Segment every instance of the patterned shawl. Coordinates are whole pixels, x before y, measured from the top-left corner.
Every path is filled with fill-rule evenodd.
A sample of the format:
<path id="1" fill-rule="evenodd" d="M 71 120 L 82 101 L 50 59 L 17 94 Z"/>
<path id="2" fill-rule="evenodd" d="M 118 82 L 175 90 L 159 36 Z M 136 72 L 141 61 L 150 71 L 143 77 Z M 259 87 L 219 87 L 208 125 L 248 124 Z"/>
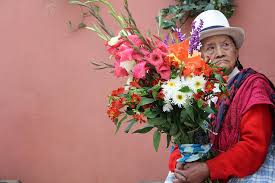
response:
<path id="1" fill-rule="evenodd" d="M 248 68 L 241 71 L 233 78 L 229 82 L 227 86 L 230 92 L 230 96 L 221 100 L 217 102 L 218 109 L 218 113 L 214 121 L 214 130 L 219 134 L 215 136 L 211 135 L 211 140 L 214 145 L 214 149 L 221 152 L 225 151 L 238 142 L 239 138 L 240 129 L 239 128 L 241 119 L 245 112 L 249 110 L 253 105 L 258 104 L 266 104 L 271 105 L 272 112 L 274 116 L 275 92 L 274 86 L 271 81 L 266 78 L 263 74 L 258 73 L 252 69 Z"/>

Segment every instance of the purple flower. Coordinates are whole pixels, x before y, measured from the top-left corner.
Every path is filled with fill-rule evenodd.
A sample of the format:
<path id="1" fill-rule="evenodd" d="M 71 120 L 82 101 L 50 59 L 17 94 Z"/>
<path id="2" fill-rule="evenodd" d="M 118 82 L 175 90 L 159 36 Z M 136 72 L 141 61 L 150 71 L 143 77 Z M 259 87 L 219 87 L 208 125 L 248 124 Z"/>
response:
<path id="1" fill-rule="evenodd" d="M 180 42 L 184 41 L 186 38 L 185 34 L 183 34 L 181 33 L 181 29 L 180 28 L 176 28 L 172 27 L 172 31 L 177 33 L 178 38 Z"/>
<path id="2" fill-rule="evenodd" d="M 189 54 L 192 55 L 194 50 L 199 51 L 200 45 L 201 47 L 200 39 L 199 35 L 203 25 L 203 21 L 201 19 L 200 22 L 197 28 L 195 25 L 196 22 L 194 21 L 192 24 L 192 31 L 190 40 L 189 45 L 190 45 L 189 50 Z"/>

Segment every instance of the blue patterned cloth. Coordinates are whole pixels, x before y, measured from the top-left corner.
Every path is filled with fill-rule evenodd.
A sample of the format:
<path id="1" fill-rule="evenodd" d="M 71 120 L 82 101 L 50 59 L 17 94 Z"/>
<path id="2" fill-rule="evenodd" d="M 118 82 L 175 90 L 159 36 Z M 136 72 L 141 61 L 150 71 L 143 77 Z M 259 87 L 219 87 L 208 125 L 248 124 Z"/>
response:
<path id="1" fill-rule="evenodd" d="M 211 147 L 211 145 L 209 144 L 204 145 L 198 144 L 182 144 L 178 146 L 180 152 L 182 157 L 177 160 L 177 162 L 185 163 L 188 162 L 193 162 L 198 160 L 207 154 Z"/>
<path id="2" fill-rule="evenodd" d="M 275 183 L 275 138 L 273 135 L 273 139 L 272 142 L 269 147 L 268 153 L 265 161 L 258 171 L 251 175 L 243 178 L 234 178 L 230 179 L 228 183 Z"/>
<path id="3" fill-rule="evenodd" d="M 199 144 L 182 144 L 177 146 L 180 152 L 182 157 L 177 160 L 177 162 L 185 163 L 189 162 L 193 162 L 198 160 L 207 154 L 211 148 L 212 145 L 210 144 L 203 145 Z M 164 183 L 173 183 L 173 181 L 175 178 L 175 176 L 173 172 L 169 171 L 169 172 Z M 171 147 L 171 151 L 172 153 L 175 149 L 174 146 Z"/>

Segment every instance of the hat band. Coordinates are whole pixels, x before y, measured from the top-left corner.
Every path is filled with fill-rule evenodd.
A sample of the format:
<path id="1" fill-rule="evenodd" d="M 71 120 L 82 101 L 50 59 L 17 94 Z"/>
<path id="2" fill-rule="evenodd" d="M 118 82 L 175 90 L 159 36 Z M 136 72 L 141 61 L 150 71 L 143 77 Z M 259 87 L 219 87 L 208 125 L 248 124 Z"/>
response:
<path id="1" fill-rule="evenodd" d="M 211 29 L 224 27 L 226 26 L 222 26 L 218 25 L 216 26 L 211 26 L 203 29 L 199 32 L 205 31 Z"/>

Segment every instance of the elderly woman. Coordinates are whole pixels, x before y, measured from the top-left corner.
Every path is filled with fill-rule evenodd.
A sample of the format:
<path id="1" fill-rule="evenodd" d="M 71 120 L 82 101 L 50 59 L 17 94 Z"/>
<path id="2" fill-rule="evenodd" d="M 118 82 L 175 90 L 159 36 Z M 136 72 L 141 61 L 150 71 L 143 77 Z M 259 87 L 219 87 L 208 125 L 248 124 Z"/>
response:
<path id="1" fill-rule="evenodd" d="M 169 165 L 170 170 L 174 171 L 175 177 L 172 183 L 198 183 L 202 182 L 209 177 L 213 180 L 218 180 L 222 182 L 263 182 L 268 183 L 275 182 L 275 144 L 272 136 L 273 126 L 272 114 L 274 114 L 274 86 L 265 76 L 251 69 L 243 69 L 238 59 L 239 55 L 239 50 L 244 40 L 244 33 L 243 29 L 236 27 L 230 27 L 227 19 L 222 13 L 216 10 L 210 10 L 200 14 L 194 21 L 198 22 L 202 19 L 204 23 L 200 35 L 202 45 L 201 50 L 202 57 L 208 62 L 210 61 L 222 67 L 226 68 L 228 77 L 228 86 L 230 93 L 230 98 L 222 101 L 218 101 L 217 105 L 219 106 L 218 113 L 214 123 L 219 135 L 212 136 L 213 149 L 219 154 L 215 157 L 205 162 L 188 163 L 184 165 L 175 162 L 181 156 L 177 149 L 171 153 Z"/>

